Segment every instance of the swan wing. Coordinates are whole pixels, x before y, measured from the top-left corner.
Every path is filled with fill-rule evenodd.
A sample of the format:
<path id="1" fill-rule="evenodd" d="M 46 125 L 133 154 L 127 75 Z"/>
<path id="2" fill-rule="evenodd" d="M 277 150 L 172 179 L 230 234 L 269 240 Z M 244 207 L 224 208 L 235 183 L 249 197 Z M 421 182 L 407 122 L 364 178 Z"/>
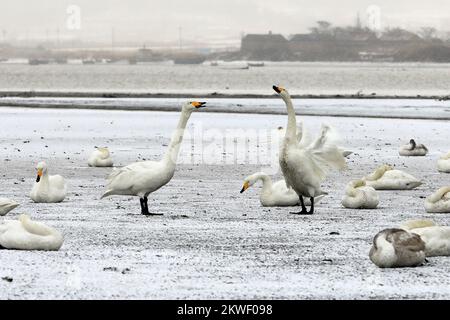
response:
<path id="1" fill-rule="evenodd" d="M 317 164 L 325 173 L 334 168 L 337 169 L 342 169 L 346 167 L 345 158 L 340 150 L 337 145 L 337 136 L 334 130 L 330 126 L 326 125 L 322 125 L 321 135 L 306 149 L 307 151 L 312 157 Z"/>
<path id="2" fill-rule="evenodd" d="M 400 251 L 405 249 L 407 250 L 416 252 L 425 250 L 425 244 L 421 238 L 418 234 L 408 232 L 401 229 L 397 229 L 400 231 L 391 233 L 387 236 L 387 240 L 392 243 L 393 246 Z"/>
<path id="3" fill-rule="evenodd" d="M 310 145 L 313 141 L 311 136 L 305 127 L 302 121 L 297 124 L 297 140 L 300 148 L 305 148 Z"/>
<path id="4" fill-rule="evenodd" d="M 273 199 L 277 203 L 281 205 L 297 205 L 299 202 L 299 198 L 295 191 L 291 188 L 286 187 L 286 181 L 284 180 L 280 180 L 276 182 L 275 182 L 272 187 L 272 193 L 271 195 Z"/>
<path id="5" fill-rule="evenodd" d="M 102 196 L 104 197 L 110 194 L 129 194 L 133 195 L 140 191 L 153 192 L 170 180 L 172 172 L 167 170 L 161 162 L 147 161 L 134 163 L 120 169 L 116 169 L 108 176 L 107 192 Z"/>
<path id="6" fill-rule="evenodd" d="M 65 190 L 66 188 L 66 183 L 64 178 L 60 175 L 54 175 L 49 177 L 49 182 L 51 186 L 58 189 Z"/>

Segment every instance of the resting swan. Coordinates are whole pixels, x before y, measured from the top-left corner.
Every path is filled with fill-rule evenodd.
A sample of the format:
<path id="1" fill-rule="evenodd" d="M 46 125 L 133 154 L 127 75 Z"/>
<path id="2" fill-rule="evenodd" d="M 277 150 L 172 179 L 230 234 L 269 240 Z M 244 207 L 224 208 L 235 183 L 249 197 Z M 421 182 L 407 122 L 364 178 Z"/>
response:
<path id="1" fill-rule="evenodd" d="M 61 202 L 65 199 L 67 191 L 67 186 L 65 181 L 63 177 L 59 175 L 49 175 L 48 172 L 47 166 L 45 162 L 39 162 L 36 167 L 37 171 L 37 175 L 36 182 L 31 190 L 30 197 L 34 202 L 39 203 L 56 203 Z"/>
<path id="2" fill-rule="evenodd" d="M 285 180 L 280 180 L 274 183 L 273 183 L 271 178 L 263 172 L 259 172 L 245 178 L 242 188 L 240 192 L 241 194 L 258 181 L 261 180 L 263 184 L 261 193 L 260 194 L 260 201 L 262 206 L 269 207 L 296 206 L 300 204 L 299 198 L 293 189 L 287 188 Z M 308 198 L 305 201 L 305 205 L 310 206 L 311 204 Z M 315 200 L 316 204 L 323 196 L 321 195 L 316 198 Z"/>
<path id="3" fill-rule="evenodd" d="M 0 198 L 0 216 L 4 216 L 5 215 L 12 210 L 18 206 L 20 205 L 14 201 L 11 200 L 6 198 Z"/>
<path id="4" fill-rule="evenodd" d="M 370 260 L 376 265 L 381 268 L 408 267 L 418 266 L 424 263 L 426 258 L 425 251 L 425 244 L 419 235 L 407 231 L 402 229 L 396 229 L 392 228 L 383 230 L 376 235 L 373 240 L 373 244 L 370 250 L 369 255 Z"/>
<path id="5" fill-rule="evenodd" d="M 136 162 L 122 168 L 114 170 L 108 178 L 107 190 L 101 197 L 102 199 L 111 195 L 117 195 L 138 196 L 140 199 L 141 213 L 145 215 L 157 215 L 148 211 L 148 195 L 165 185 L 171 180 L 174 174 L 178 155 L 186 126 L 192 112 L 197 109 L 201 108 L 205 106 L 205 102 L 188 102 L 182 108 L 178 125 L 173 135 L 165 155 L 161 161 L 150 161 Z"/>
<path id="6" fill-rule="evenodd" d="M 110 156 L 109 148 L 105 147 L 96 147 L 96 150 L 93 151 L 88 160 L 88 165 L 91 167 L 111 167 L 113 166 L 113 162 Z"/>
<path id="7" fill-rule="evenodd" d="M 411 139 L 409 143 L 406 145 L 401 146 L 399 150 L 399 155 L 402 156 L 424 156 L 428 153 L 428 149 L 422 144 L 416 144 L 415 140 Z"/>
<path id="8" fill-rule="evenodd" d="M 437 162 L 438 171 L 446 173 L 450 173 L 450 152 L 446 153 L 448 154 L 442 156 Z"/>
<path id="9" fill-rule="evenodd" d="M 446 186 L 448 187 L 443 187 L 438 190 L 434 193 L 425 199 L 425 208 L 427 212 L 432 213 L 450 213 L 450 186 Z"/>
<path id="10" fill-rule="evenodd" d="M 334 141 L 331 128 L 323 124 L 320 136 L 314 142 L 302 144 L 303 139 L 298 143 L 295 111 L 288 91 L 281 87 L 273 86 L 273 88 L 281 97 L 286 104 L 288 115 L 288 119 L 287 128 L 279 157 L 280 166 L 286 182 L 287 187 L 291 187 L 298 194 L 302 211 L 295 214 L 312 214 L 314 211 L 314 198 L 327 193 L 321 190 L 320 182 L 324 181 L 329 170 L 333 168 L 340 169 L 346 167 L 345 159 Z M 307 211 L 302 197 L 310 197 L 311 205 L 310 211 Z"/>
<path id="11" fill-rule="evenodd" d="M 59 250 L 63 243 L 63 235 L 58 231 L 41 223 L 32 221 L 27 215 L 20 215 L 18 221 L 5 221 L 0 224 L 0 248 L 24 250 Z"/>
<path id="12" fill-rule="evenodd" d="M 442 226 L 436 225 L 433 221 L 427 220 L 412 220 L 404 223 L 401 228 L 415 234 L 419 235 L 425 244 L 425 253 L 427 257 L 440 256 L 450 256 L 450 226 Z"/>
<path id="13" fill-rule="evenodd" d="M 346 193 L 342 200 L 342 205 L 347 208 L 356 209 L 372 209 L 376 208 L 379 203 L 379 199 L 378 195 L 376 191 L 373 187 L 367 186 L 363 180 L 355 180 L 350 182 L 347 186 L 345 191 Z"/>
<path id="14" fill-rule="evenodd" d="M 387 165 L 382 165 L 371 174 L 366 176 L 361 180 L 365 181 L 367 186 L 370 186 L 377 190 L 410 190 L 419 186 L 423 183 L 411 175 L 399 170 L 394 170 L 391 166 Z"/>

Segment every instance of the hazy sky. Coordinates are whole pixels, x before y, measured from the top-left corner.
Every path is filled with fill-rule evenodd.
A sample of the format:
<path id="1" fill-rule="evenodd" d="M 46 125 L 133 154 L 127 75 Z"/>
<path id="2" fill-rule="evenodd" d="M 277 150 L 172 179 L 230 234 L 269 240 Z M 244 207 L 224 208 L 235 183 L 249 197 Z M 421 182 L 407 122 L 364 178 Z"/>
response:
<path id="1" fill-rule="evenodd" d="M 378 0 L 374 1 L 362 0 L 277 0 L 273 1 L 259 0 L 100 0 L 0 0 L 0 28 L 6 31 L 6 38 L 54 38 L 58 27 L 62 39 L 69 37 L 80 37 L 85 40 L 95 40 L 110 41 L 113 27 L 116 41 L 160 41 L 177 42 L 179 29 L 181 25 L 183 38 L 200 40 L 239 39 L 241 33 L 257 33 L 271 31 L 287 35 L 306 31 L 318 20 L 327 20 L 336 25 L 354 24 L 358 11 L 364 23 L 368 6 L 375 5 L 380 8 L 382 26 L 400 26 L 416 30 L 422 26 L 429 25 L 445 30 L 450 30 L 450 0 Z M 69 15 L 66 11 L 71 4 L 80 8 L 81 25 L 79 30 L 69 30 L 66 25 Z"/>

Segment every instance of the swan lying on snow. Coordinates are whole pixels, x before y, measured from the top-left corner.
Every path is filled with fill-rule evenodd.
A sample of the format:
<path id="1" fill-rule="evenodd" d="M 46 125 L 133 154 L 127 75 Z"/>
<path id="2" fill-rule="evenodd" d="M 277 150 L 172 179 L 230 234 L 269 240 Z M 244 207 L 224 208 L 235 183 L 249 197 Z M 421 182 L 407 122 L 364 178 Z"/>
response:
<path id="1" fill-rule="evenodd" d="M 328 126 L 322 125 L 321 135 L 311 143 L 303 143 L 303 138 L 298 142 L 295 111 L 288 91 L 281 87 L 273 86 L 273 88 L 281 97 L 286 104 L 288 115 L 288 119 L 287 128 L 280 152 L 279 158 L 280 166 L 284 176 L 287 186 L 292 188 L 298 194 L 302 210 L 295 214 L 312 214 L 314 211 L 314 198 L 327 193 L 321 191 L 320 183 L 324 181 L 329 170 L 333 168 L 337 169 L 341 169 L 346 167 L 345 159 L 336 144 L 331 128 Z M 303 197 L 309 197 L 311 202 L 310 211 L 307 211 L 304 202 Z"/>
<path id="2" fill-rule="evenodd" d="M 402 156 L 424 156 L 428 153 L 428 149 L 422 144 L 416 144 L 415 140 L 411 139 L 409 143 L 406 145 L 401 146 L 399 150 L 399 155 Z"/>
<path id="3" fill-rule="evenodd" d="M 438 190 L 434 193 L 425 199 L 425 208 L 427 212 L 432 213 L 450 213 L 450 186 L 446 186 L 448 187 L 443 187 Z"/>
<path id="4" fill-rule="evenodd" d="M 91 167 L 111 167 L 113 166 L 113 162 L 110 156 L 110 153 L 107 147 L 96 147 L 96 150 L 93 151 L 88 160 L 88 165 Z"/>
<path id="5" fill-rule="evenodd" d="M 141 213 L 145 215 L 156 215 L 148 211 L 148 195 L 165 185 L 172 179 L 176 167 L 176 163 L 184 133 L 188 121 L 193 111 L 206 106 L 204 102 L 188 102 L 182 108 L 178 125 L 173 135 L 165 155 L 161 161 L 150 161 L 136 162 L 122 168 L 114 170 L 108 178 L 107 191 L 102 195 L 101 199 L 111 195 L 117 195 L 138 196 L 140 199 L 141 209 Z"/>
<path id="6" fill-rule="evenodd" d="M 356 180 L 350 182 L 347 186 L 345 191 L 346 193 L 342 200 L 342 205 L 347 208 L 356 209 L 372 209 L 376 208 L 379 203 L 379 199 L 378 195 L 376 191 L 373 187 L 367 186 L 363 180 Z"/>
<path id="7" fill-rule="evenodd" d="M 27 215 L 20 215 L 18 221 L 5 221 L 0 224 L 0 247 L 8 249 L 29 250 L 59 250 L 63 243 L 63 235 L 58 231 L 41 223 L 32 221 Z"/>
<path id="8" fill-rule="evenodd" d="M 419 235 L 407 231 L 402 229 L 393 229 L 386 229 L 381 231 L 374 237 L 372 246 L 369 253 L 370 260 L 376 265 L 381 268 L 408 267 L 419 266 L 424 262 L 426 257 L 425 252 L 425 244 Z"/>
<path id="9" fill-rule="evenodd" d="M 391 166 L 387 165 L 382 165 L 371 174 L 366 176 L 361 180 L 365 181 L 367 186 L 370 186 L 377 190 L 410 190 L 419 186 L 423 183 L 411 175 L 399 170 L 394 170 Z"/>
<path id="10" fill-rule="evenodd" d="M 293 189 L 287 187 L 285 180 L 280 180 L 274 183 L 273 183 L 271 178 L 263 172 L 259 172 L 245 178 L 244 181 L 243 186 L 240 192 L 242 193 L 257 182 L 257 181 L 261 180 L 263 184 L 261 193 L 260 194 L 260 201 L 262 206 L 267 207 L 295 206 L 300 205 L 301 204 L 298 196 Z M 312 204 L 308 198 L 304 201 L 306 206 L 310 206 Z M 324 196 L 322 195 L 315 198 L 315 204 Z"/>
<path id="11" fill-rule="evenodd" d="M 413 220 L 404 223 L 401 228 L 415 234 L 419 235 L 425 244 L 425 253 L 427 257 L 440 256 L 450 256 L 450 226 L 442 226 L 436 225 L 433 221 L 427 220 Z"/>
<path id="12" fill-rule="evenodd" d="M 450 173 L 450 152 L 446 153 L 448 154 L 442 156 L 437 162 L 438 171 L 446 173 Z"/>
<path id="13" fill-rule="evenodd" d="M 39 162 L 36 168 L 37 170 L 37 177 L 36 182 L 33 187 L 31 191 L 30 196 L 33 201 L 37 203 L 55 203 L 63 201 L 65 199 L 67 191 L 67 186 L 63 177 L 59 175 L 55 175 L 49 176 L 47 166 L 45 162 Z"/>
<path id="14" fill-rule="evenodd" d="M 0 216 L 4 216 L 5 215 L 12 210 L 18 206 L 20 205 L 14 201 L 11 200 L 6 198 L 0 198 Z"/>

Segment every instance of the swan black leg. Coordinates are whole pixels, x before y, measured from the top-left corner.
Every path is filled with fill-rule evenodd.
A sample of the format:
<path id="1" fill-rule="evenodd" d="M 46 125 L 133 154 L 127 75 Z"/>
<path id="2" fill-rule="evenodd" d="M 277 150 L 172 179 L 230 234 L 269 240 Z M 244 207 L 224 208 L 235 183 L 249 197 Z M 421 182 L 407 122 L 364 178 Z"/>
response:
<path id="1" fill-rule="evenodd" d="M 303 196 L 299 196 L 300 202 L 302 209 L 302 211 L 298 212 L 291 212 L 291 214 L 303 215 L 310 214 L 307 210 L 306 207 L 304 203 Z"/>
<path id="2" fill-rule="evenodd" d="M 143 198 L 138 199 L 140 200 L 141 210 L 141 214 L 145 215 L 148 214 L 148 208 L 146 206 L 145 202 Z"/>
<path id="3" fill-rule="evenodd" d="M 146 197 L 140 199 L 141 201 L 141 209 L 142 209 L 141 213 L 144 215 L 150 216 L 151 215 L 162 215 L 164 214 L 151 213 L 149 212 L 148 207 L 148 198 Z"/>
<path id="4" fill-rule="evenodd" d="M 313 214 L 314 212 L 314 197 L 310 197 L 311 206 L 310 208 L 310 212 L 309 210 L 308 214 Z"/>

